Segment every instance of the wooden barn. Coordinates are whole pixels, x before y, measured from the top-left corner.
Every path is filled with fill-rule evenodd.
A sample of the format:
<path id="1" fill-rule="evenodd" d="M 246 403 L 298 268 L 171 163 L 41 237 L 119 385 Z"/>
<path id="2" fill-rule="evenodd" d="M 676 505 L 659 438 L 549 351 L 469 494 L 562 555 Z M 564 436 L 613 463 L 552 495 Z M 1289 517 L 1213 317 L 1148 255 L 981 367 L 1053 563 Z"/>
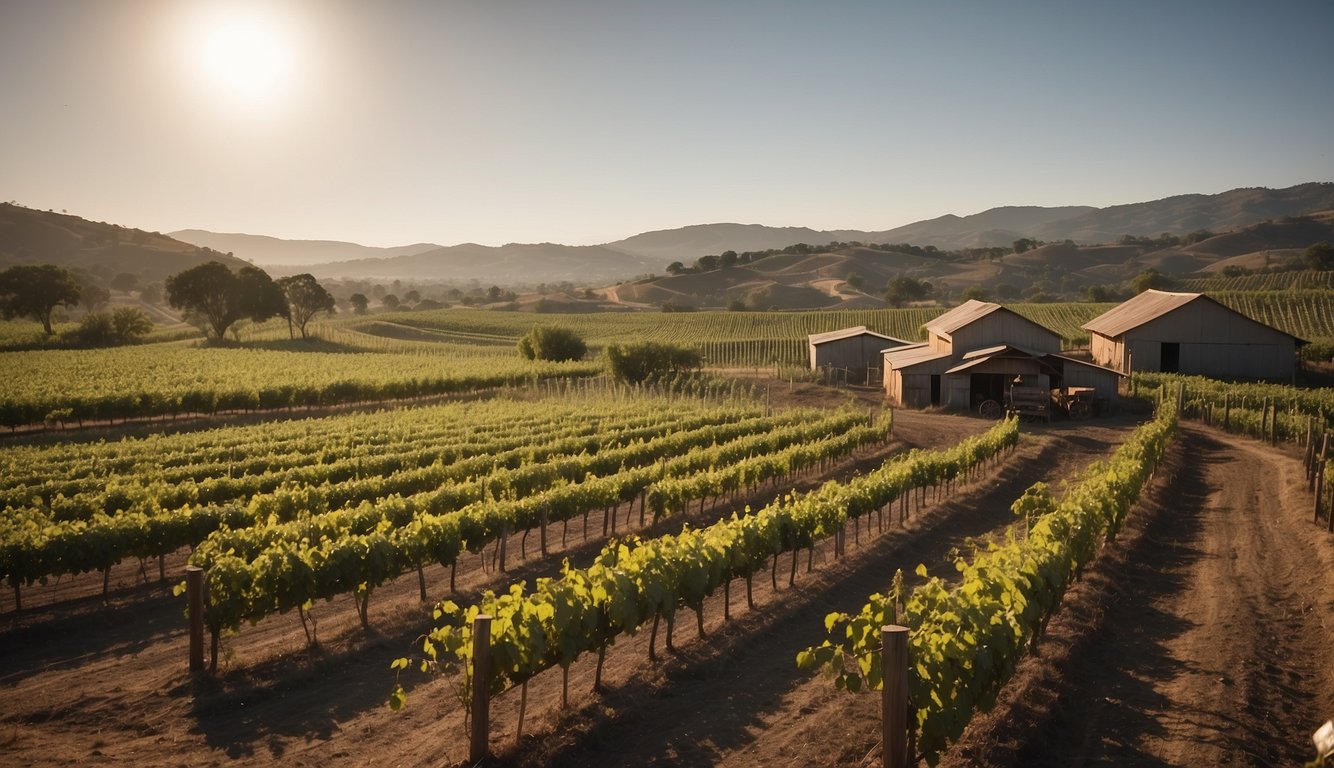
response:
<path id="1" fill-rule="evenodd" d="M 1236 378 L 1290 380 L 1295 373 L 1296 350 L 1304 341 L 1239 313 L 1202 294 L 1148 290 L 1083 325 L 1090 333 L 1090 349 L 1094 361 L 1125 373 L 1133 371 L 1172 372 L 1229 379 Z"/>
<path id="2" fill-rule="evenodd" d="M 881 372 L 882 351 L 888 348 L 895 348 L 911 343 L 906 341 L 868 330 L 864 325 L 840 330 L 808 336 L 808 347 L 811 370 L 832 369 L 838 371 L 840 377 L 848 383 L 857 384 L 878 385 L 882 383 Z"/>
<path id="3" fill-rule="evenodd" d="M 1115 371 L 1060 355 L 1060 335 L 997 304 L 971 300 L 937 318 L 926 326 L 928 341 L 883 351 L 887 398 L 896 404 L 908 407 L 935 406 L 998 414 L 1015 386 L 1045 393 L 1054 388 L 1076 386 L 1093 388 L 1095 398 L 1110 402 L 1116 397 L 1119 374 Z"/>

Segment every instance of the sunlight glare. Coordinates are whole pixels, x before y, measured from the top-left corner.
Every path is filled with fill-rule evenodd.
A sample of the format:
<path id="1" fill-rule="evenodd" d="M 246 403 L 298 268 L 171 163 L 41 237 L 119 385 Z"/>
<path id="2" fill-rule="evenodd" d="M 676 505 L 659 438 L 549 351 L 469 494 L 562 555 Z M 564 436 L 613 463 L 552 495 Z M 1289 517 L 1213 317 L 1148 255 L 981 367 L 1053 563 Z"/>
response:
<path id="1" fill-rule="evenodd" d="M 268 106 L 290 92 L 295 80 L 298 42 L 291 25 L 267 6 L 241 3 L 215 5 L 196 17 L 188 34 L 190 52 L 199 86 L 227 100 L 233 106 Z"/>

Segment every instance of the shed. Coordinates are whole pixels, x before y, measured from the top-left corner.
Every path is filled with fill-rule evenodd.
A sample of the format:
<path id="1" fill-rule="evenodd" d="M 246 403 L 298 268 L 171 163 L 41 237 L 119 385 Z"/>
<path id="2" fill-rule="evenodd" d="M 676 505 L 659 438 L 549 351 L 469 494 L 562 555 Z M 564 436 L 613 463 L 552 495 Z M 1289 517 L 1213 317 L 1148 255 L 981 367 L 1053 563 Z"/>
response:
<path id="1" fill-rule="evenodd" d="M 1090 351 L 1095 362 L 1124 373 L 1135 371 L 1171 372 L 1230 379 L 1235 378 L 1288 380 L 1295 374 L 1297 347 L 1307 342 L 1248 317 L 1202 294 L 1147 290 L 1083 325 L 1090 333 Z"/>
<path id="2" fill-rule="evenodd" d="M 910 342 L 871 331 L 863 325 L 840 330 L 808 336 L 808 347 L 811 370 L 834 369 L 845 371 L 849 382 L 880 385 L 881 381 L 881 353 L 883 349 L 900 347 L 911 344 Z"/>

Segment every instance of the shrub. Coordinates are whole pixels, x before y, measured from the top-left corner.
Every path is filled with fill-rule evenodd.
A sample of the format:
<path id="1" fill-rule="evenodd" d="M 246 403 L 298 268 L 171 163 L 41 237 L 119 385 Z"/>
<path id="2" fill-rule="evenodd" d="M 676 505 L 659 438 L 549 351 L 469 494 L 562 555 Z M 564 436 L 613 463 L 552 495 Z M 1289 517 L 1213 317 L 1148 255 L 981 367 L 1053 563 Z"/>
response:
<path id="1" fill-rule="evenodd" d="M 587 351 L 586 343 L 571 330 L 556 326 L 537 327 L 521 338 L 518 344 L 519 352 L 527 359 L 553 361 L 557 362 L 578 360 L 583 358 Z"/>
<path id="2" fill-rule="evenodd" d="M 630 344 L 612 344 L 606 348 L 606 358 L 610 371 L 615 378 L 632 383 L 642 382 L 651 378 L 660 378 L 677 373 L 695 371 L 701 366 L 701 358 L 697 351 L 676 345 L 654 342 L 641 342 Z"/>

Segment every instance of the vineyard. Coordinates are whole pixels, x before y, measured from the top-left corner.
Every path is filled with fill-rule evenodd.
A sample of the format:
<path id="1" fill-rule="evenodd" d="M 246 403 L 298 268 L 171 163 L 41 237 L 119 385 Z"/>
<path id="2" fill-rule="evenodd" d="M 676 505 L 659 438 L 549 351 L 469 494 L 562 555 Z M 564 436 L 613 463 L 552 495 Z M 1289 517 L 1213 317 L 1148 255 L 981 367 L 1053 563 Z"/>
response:
<path id="1" fill-rule="evenodd" d="M 10 375 L 0 394 L 4 426 L 86 424 L 87 429 L 9 435 L 0 453 L 0 649 L 10 669 L 0 680 L 0 741 L 18 763 L 210 764 L 471 764 L 469 729 L 506 765 L 621 765 L 628 755 L 654 764 L 861 765 L 879 759 L 880 626 L 907 625 L 914 754 L 927 764 L 980 765 L 977 732 L 1001 727 L 1034 750 L 1051 722 L 996 726 L 1028 710 L 1028 681 L 1073 622 L 1069 600 L 1112 606 L 1128 598 L 1094 578 L 1109 558 L 1145 580 L 1164 571 L 1232 567 L 1239 572 L 1137 587 L 1160 598 L 1136 617 L 1165 613 L 1156 642 L 1173 649 L 1193 621 L 1205 627 L 1184 658 L 1207 658 L 1228 625 L 1274 626 L 1241 661 L 1220 654 L 1216 673 L 1282 704 L 1271 733 L 1242 729 L 1212 761 L 1255 750 L 1275 765 L 1294 761 L 1280 734 L 1299 732 L 1330 700 L 1334 677 L 1308 662 L 1332 650 L 1320 618 L 1334 613 L 1333 557 L 1325 529 L 1332 489 L 1312 525 L 1311 445 L 1334 426 L 1330 391 L 1137 373 L 1117 416 L 1036 424 L 886 409 L 879 392 L 835 390 L 786 376 L 759 380 L 687 375 L 641 387 L 610 383 L 600 363 L 534 364 L 516 355 L 515 340 L 533 326 L 531 314 L 454 310 L 326 320 L 315 343 L 287 342 L 285 325 L 247 326 L 240 344 L 212 348 L 171 342 L 119 349 L 0 352 Z M 806 313 L 686 313 L 543 317 L 585 334 L 592 347 L 644 338 L 693 345 L 715 368 L 800 366 L 807 333 L 858 324 L 911 339 L 940 309 Z M 1136 668 L 1137 679 L 1182 686 L 1187 673 L 1147 668 L 1115 638 L 1069 685 L 1064 707 L 1117 669 Z M 1332 322 L 1319 291 L 1287 303 L 1263 293 L 1224 294 L 1271 322 L 1320 330 Z M 1050 304 L 1019 309 L 1071 338 L 1103 305 Z M 1172 520 L 1170 544 L 1144 551 L 1147 520 Z M 1228 699 L 1183 687 L 1161 693 L 1173 702 Z M 1213 589 L 1229 611 L 1200 611 L 1193 600 Z M 1252 680 L 1271 654 L 1288 678 Z M 1158 722 L 1153 697 L 1122 694 Z M 1250 699 L 1240 699 L 1223 717 L 1244 722 Z M 1240 525 L 1270 525 L 1263 534 L 1228 537 Z M 1070 749 L 1105 743 L 1095 730 Z M 1171 753 L 1144 747 L 1142 763 Z"/>

